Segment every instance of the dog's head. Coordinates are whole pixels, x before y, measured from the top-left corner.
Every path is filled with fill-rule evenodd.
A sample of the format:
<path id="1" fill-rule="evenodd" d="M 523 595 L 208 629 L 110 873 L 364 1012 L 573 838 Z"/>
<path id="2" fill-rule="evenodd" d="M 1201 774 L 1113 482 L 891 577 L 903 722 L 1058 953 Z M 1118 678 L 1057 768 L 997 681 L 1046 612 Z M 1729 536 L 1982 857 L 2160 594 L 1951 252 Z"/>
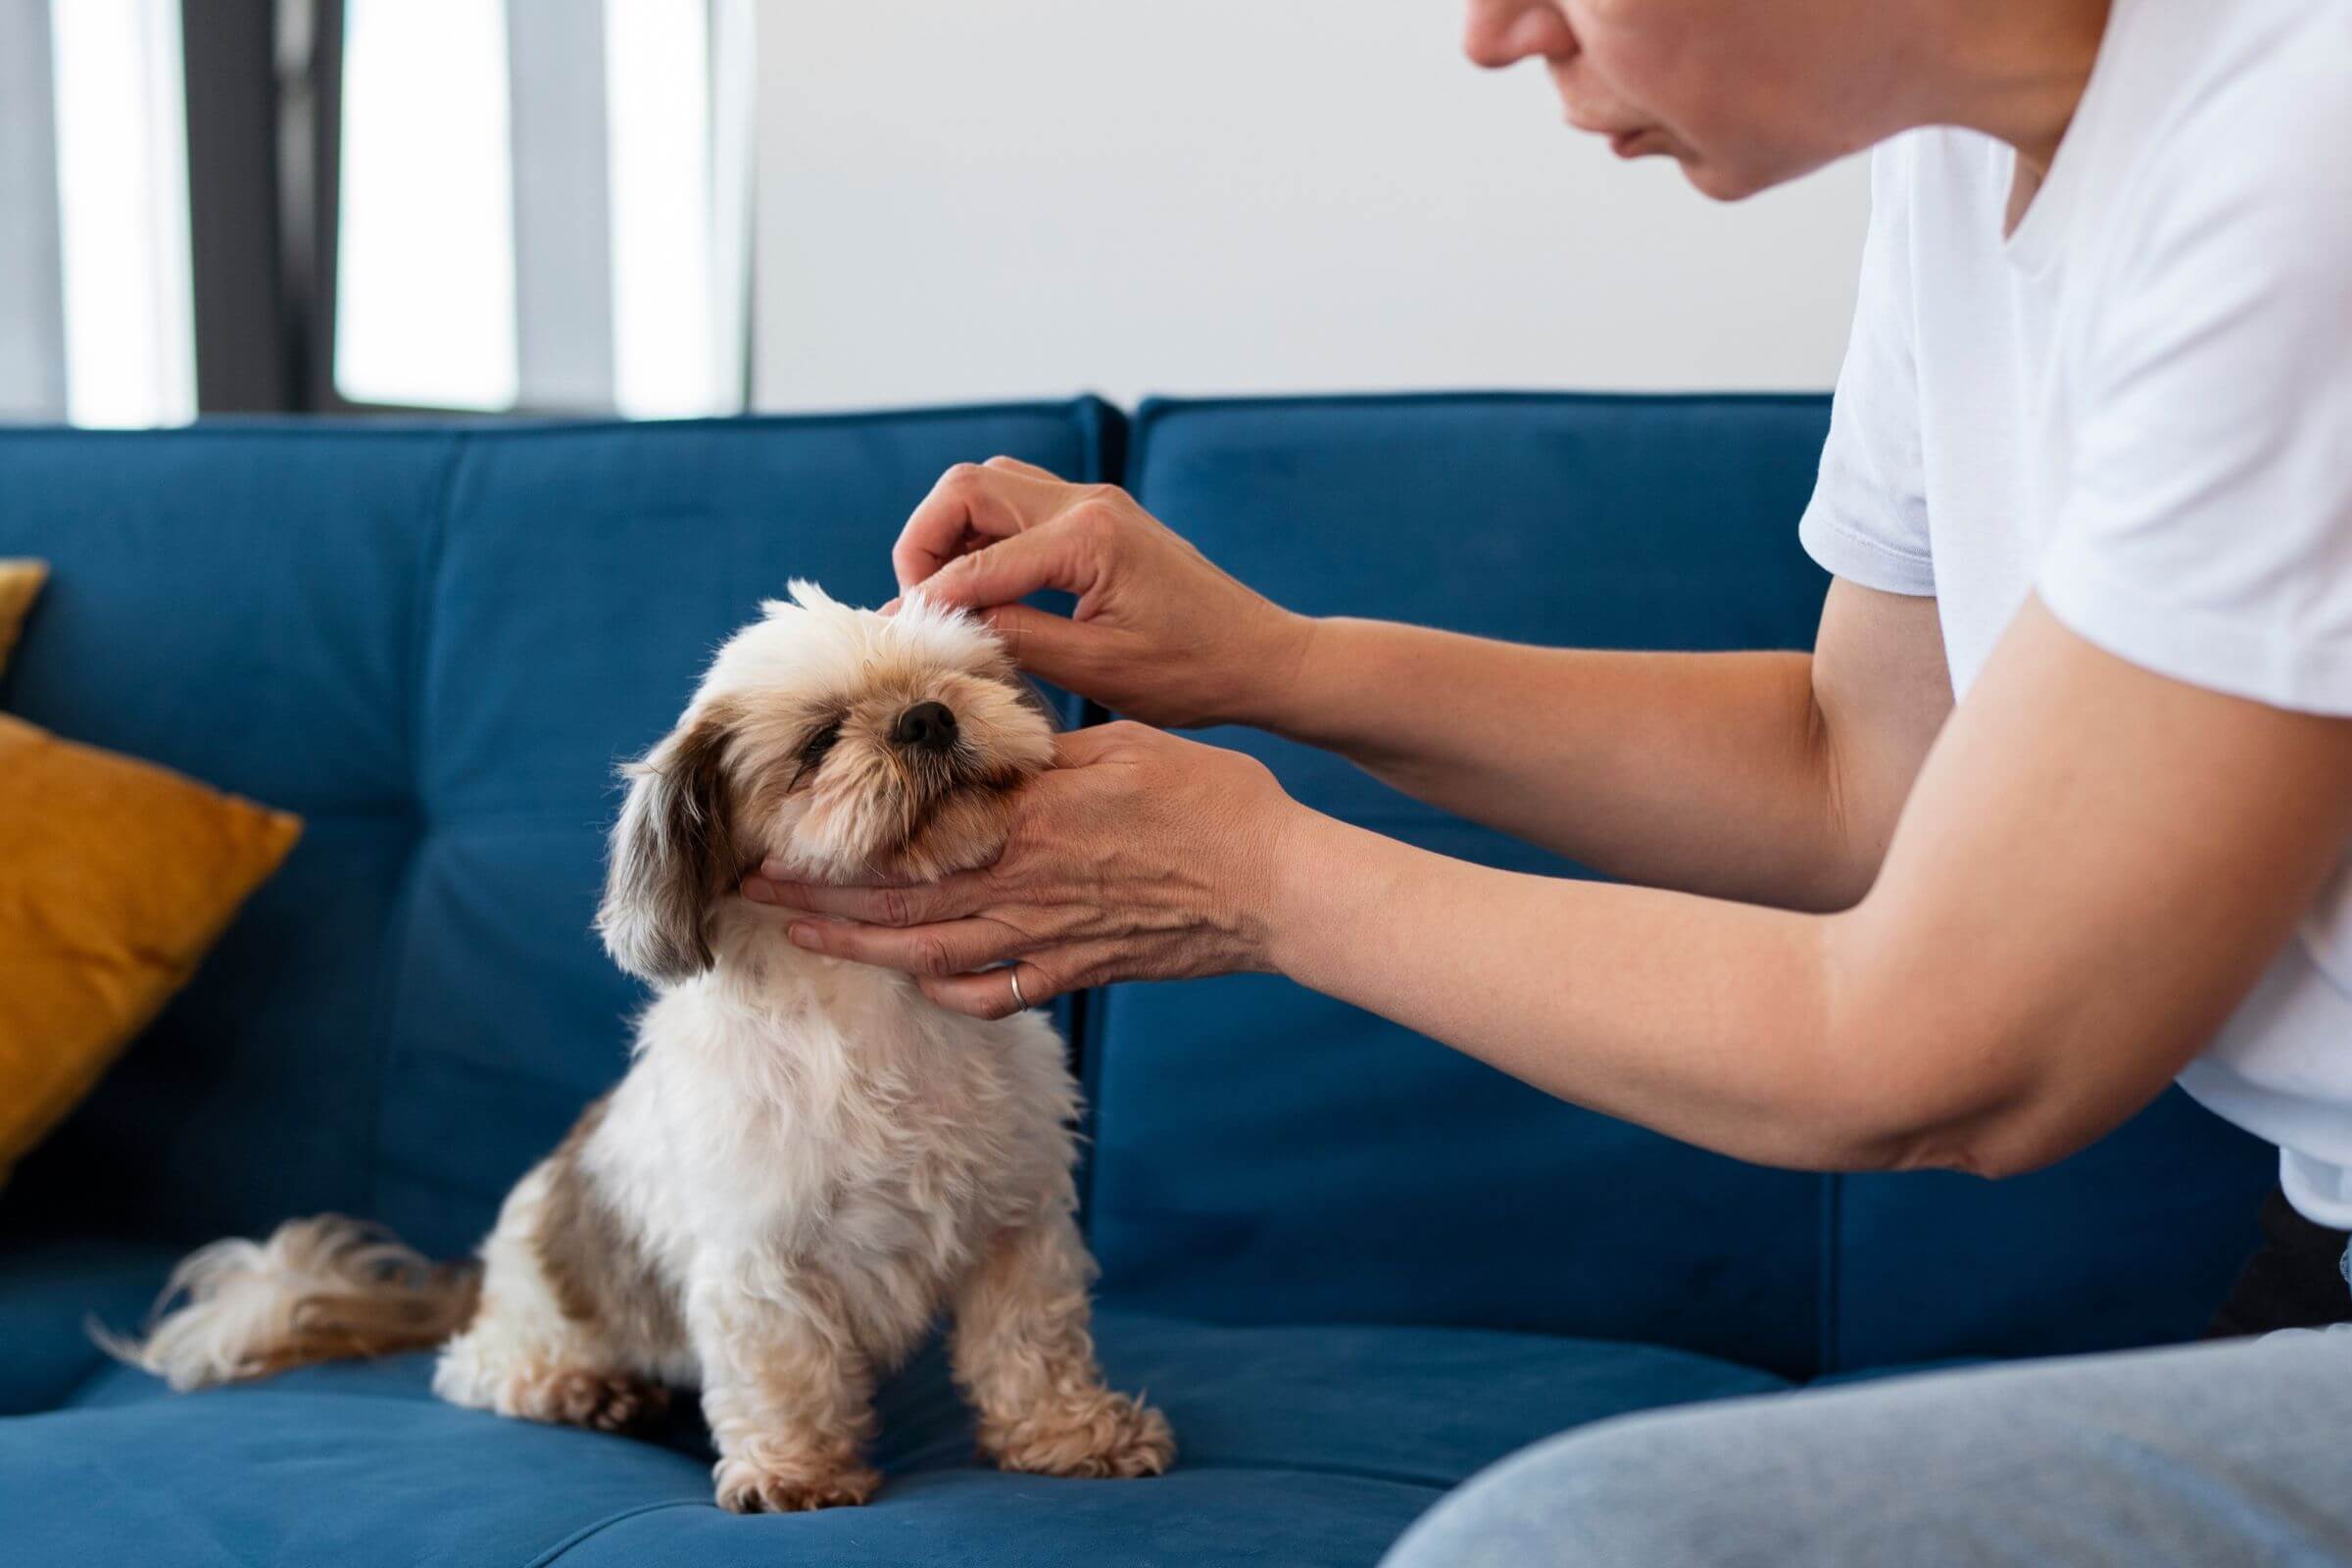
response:
<path id="1" fill-rule="evenodd" d="M 971 616 L 909 599 L 891 616 L 842 606 L 808 583 L 795 581 L 790 601 L 764 604 L 762 617 L 724 644 L 678 725 L 642 760 L 625 766 L 628 794 L 612 835 L 608 883 L 597 924 L 619 965 L 645 978 L 676 982 L 712 967 L 710 919 L 744 875 L 764 860 L 781 860 L 808 880 L 926 879 L 990 862 L 1004 845 L 1007 791 L 1048 764 L 1053 754 L 1052 722 L 989 628 Z"/>

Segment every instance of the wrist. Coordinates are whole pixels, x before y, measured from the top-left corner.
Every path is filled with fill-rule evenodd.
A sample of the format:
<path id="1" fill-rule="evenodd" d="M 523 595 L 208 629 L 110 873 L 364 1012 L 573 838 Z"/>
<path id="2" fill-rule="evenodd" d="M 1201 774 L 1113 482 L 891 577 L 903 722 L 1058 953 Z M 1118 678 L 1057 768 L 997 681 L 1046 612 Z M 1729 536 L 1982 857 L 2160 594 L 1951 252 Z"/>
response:
<path id="1" fill-rule="evenodd" d="M 1337 841 L 1350 832 L 1346 823 L 1285 798 L 1260 863 L 1253 912 L 1255 968 L 1297 979 L 1313 966 L 1310 944 L 1327 923 L 1333 885 L 1346 860 Z"/>
<path id="2" fill-rule="evenodd" d="M 1272 619 L 1263 635 L 1250 641 L 1244 665 L 1227 687 L 1234 698 L 1216 717 L 1215 722 L 1238 724 L 1276 733 L 1290 733 L 1297 714 L 1312 702 L 1308 694 L 1320 665 L 1320 650 L 1335 622 L 1271 606 Z"/>

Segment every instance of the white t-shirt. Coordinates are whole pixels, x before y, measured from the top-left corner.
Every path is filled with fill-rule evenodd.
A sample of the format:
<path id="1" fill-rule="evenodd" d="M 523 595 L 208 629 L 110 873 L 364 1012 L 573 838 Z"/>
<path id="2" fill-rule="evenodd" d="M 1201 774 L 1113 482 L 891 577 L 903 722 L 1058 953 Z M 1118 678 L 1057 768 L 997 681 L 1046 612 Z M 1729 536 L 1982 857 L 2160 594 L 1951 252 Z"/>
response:
<path id="1" fill-rule="evenodd" d="M 2015 163 L 2011 149 L 1978 133 L 1938 127 L 1896 138 L 1873 154 L 1873 208 L 1857 315 L 1802 543 L 1824 568 L 1868 587 L 1936 598 L 1953 685 L 1963 697 L 2030 592 L 2077 634 L 2121 657 L 2177 679 L 2292 710 L 2352 715 L 2352 4 L 2345 0 L 2116 0 L 2091 79 L 2048 174 L 2012 237 L 2002 237 Z M 2247 1002 L 2179 1081 L 2216 1112 L 2280 1147 L 2284 1192 L 2315 1222 L 2352 1230 L 2352 859 L 2345 862 Z"/>

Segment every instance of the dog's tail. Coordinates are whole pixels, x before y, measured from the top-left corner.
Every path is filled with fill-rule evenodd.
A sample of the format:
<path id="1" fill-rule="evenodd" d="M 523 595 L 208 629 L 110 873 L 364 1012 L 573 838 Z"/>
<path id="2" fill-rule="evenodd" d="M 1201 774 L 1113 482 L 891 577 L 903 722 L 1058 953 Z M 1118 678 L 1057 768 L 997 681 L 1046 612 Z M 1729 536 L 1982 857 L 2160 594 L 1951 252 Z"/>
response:
<path id="1" fill-rule="evenodd" d="M 285 1222 L 265 1242 L 234 1238 L 214 1242 L 175 1266 L 139 1340 L 118 1337 L 93 1321 L 88 1332 L 103 1350 L 185 1390 L 269 1375 L 301 1365 L 436 1347 L 464 1329 L 472 1317 L 479 1288 L 478 1272 L 469 1265 L 434 1264 L 379 1228 L 334 1213 Z"/>

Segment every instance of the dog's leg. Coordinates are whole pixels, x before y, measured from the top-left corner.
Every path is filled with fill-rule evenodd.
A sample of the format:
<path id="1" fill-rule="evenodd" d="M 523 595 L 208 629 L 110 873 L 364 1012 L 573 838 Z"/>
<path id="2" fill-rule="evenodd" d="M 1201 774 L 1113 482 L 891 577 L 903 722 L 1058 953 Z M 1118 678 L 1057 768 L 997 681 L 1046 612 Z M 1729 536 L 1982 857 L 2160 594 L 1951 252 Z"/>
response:
<path id="1" fill-rule="evenodd" d="M 577 1299 L 579 1292 L 551 1275 L 543 1246 L 551 1196 L 562 1172 L 560 1157 L 533 1169 L 511 1194 L 483 1250 L 484 1275 L 478 1305 L 466 1328 L 441 1348 L 432 1383 L 437 1396 L 458 1405 L 491 1410 L 503 1416 L 619 1433 L 639 1433 L 658 1426 L 667 1410 L 668 1391 L 647 1373 L 645 1356 L 624 1353 L 610 1324 Z"/>
<path id="2" fill-rule="evenodd" d="M 958 1289 L 952 1350 L 953 1370 L 977 1411 L 980 1449 L 1005 1469 L 1076 1477 L 1136 1477 L 1162 1474 L 1173 1460 L 1175 1444 L 1160 1412 L 1104 1387 L 1093 1353 L 1087 1289 L 1093 1266 L 1069 1216 L 1058 1214 L 1001 1234 Z"/>
<path id="3" fill-rule="evenodd" d="M 864 1450 L 875 1427 L 871 1363 L 856 1344 L 834 1293 L 809 1280 L 751 1292 L 729 1278 L 694 1291 L 688 1305 L 689 1329 L 704 1375 L 703 1405 L 720 1458 L 713 1470 L 718 1505 L 735 1512 L 784 1512 L 864 1503 L 879 1485 L 880 1475 L 865 1463 Z"/>

